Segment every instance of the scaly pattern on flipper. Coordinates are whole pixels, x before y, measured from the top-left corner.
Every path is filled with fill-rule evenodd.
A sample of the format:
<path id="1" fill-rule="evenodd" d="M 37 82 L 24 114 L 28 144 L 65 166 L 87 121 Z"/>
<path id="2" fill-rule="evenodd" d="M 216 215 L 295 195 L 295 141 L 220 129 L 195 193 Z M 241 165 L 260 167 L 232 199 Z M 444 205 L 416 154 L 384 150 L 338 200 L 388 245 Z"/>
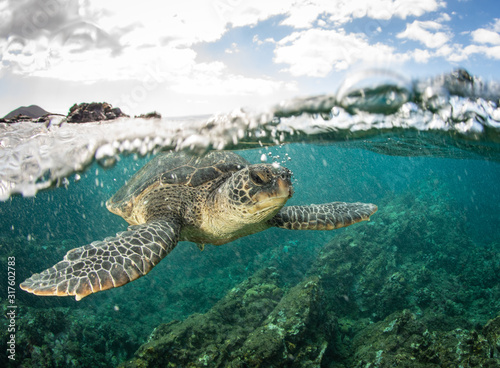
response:
<path id="1" fill-rule="evenodd" d="M 24 290 L 39 295 L 55 295 L 60 296 L 75 295 L 77 301 L 89 294 L 121 286 L 146 274 L 164 258 L 177 244 L 180 231 L 180 226 L 178 221 L 170 219 L 153 221 L 142 225 L 130 226 L 127 231 L 119 233 L 114 237 L 109 237 L 102 241 L 97 241 L 85 246 L 70 250 L 61 261 L 50 268 L 38 274 L 34 274 L 19 286 Z"/>
<path id="2" fill-rule="evenodd" d="M 368 220 L 371 215 L 377 211 L 377 206 L 373 204 L 336 202 L 326 204 L 302 206 L 291 206 L 282 208 L 279 213 L 272 218 L 269 222 L 270 226 L 294 230 L 331 230 L 351 225 L 358 222 Z"/>

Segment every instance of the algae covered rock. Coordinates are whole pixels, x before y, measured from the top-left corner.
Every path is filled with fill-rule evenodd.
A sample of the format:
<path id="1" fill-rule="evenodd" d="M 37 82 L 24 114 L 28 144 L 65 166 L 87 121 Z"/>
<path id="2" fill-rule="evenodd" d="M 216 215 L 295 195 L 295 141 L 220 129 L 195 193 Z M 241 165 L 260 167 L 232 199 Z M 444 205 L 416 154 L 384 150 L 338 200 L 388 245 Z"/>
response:
<path id="1" fill-rule="evenodd" d="M 369 367 L 461 367 L 498 367 L 500 363 L 498 349 L 494 345 L 494 333 L 489 336 L 474 330 L 470 331 L 458 328 L 451 331 L 432 331 L 430 327 L 408 310 L 389 315 L 385 320 L 372 325 L 361 332 L 354 338 L 353 343 L 354 356 L 349 366 L 362 368 Z M 498 326 L 498 322 L 492 320 L 485 326 L 484 331 L 488 331 L 488 326 Z M 500 333 L 500 329 L 495 328 L 496 333 Z M 498 316 L 495 320 L 500 320 Z"/>
<path id="2" fill-rule="evenodd" d="M 138 350 L 134 359 L 124 364 L 126 368 L 139 367 L 260 367 L 264 366 L 319 367 L 327 345 L 326 339 L 320 328 L 320 313 L 318 309 L 320 293 L 317 277 L 308 278 L 291 289 L 283 296 L 284 292 L 277 286 L 279 277 L 274 268 L 267 268 L 260 271 L 233 289 L 207 313 L 193 315 L 181 322 L 177 321 L 162 325 L 155 330 L 149 341 Z"/>
<path id="3" fill-rule="evenodd" d="M 495 318 L 488 321 L 483 329 L 483 334 L 489 342 L 490 346 L 490 350 L 491 356 L 495 358 L 500 361 L 500 315 Z"/>
<path id="4" fill-rule="evenodd" d="M 254 330 L 246 339 L 242 347 L 234 354 L 236 358 L 232 361 L 231 367 L 260 367 L 264 366 L 319 367 L 328 344 L 325 334 L 321 325 L 321 313 L 319 309 L 320 291 L 318 277 L 309 277 L 291 289 L 280 301 L 261 326 Z"/>
<path id="5" fill-rule="evenodd" d="M 242 346 L 246 338 L 256 327 L 260 325 L 273 310 L 283 295 L 283 291 L 278 287 L 279 275 L 271 268 L 267 268 L 258 272 L 231 290 L 205 314 L 194 314 L 183 321 L 175 321 L 161 325 L 154 331 L 148 342 L 137 351 L 134 359 L 123 365 L 123 367 L 184 367 L 225 366 L 226 362 L 231 359 L 231 353 L 235 351 Z"/>
<path id="6" fill-rule="evenodd" d="M 427 185 L 420 185 L 417 197 L 407 194 L 386 199 L 381 203 L 376 217 L 364 227 L 347 229 L 325 245 L 308 274 L 320 275 L 325 292 L 328 308 L 335 310 L 338 315 L 352 319 L 368 318 L 375 322 L 382 320 L 392 313 L 406 309 L 421 314 L 437 328 L 444 330 L 450 330 L 457 327 L 471 329 L 478 323 L 485 323 L 495 311 L 500 310 L 500 284 L 498 276 L 500 272 L 500 255 L 497 244 L 476 245 L 466 232 L 466 219 L 453 209 L 454 203 L 443 193 L 446 189 Z"/>
<path id="7" fill-rule="evenodd" d="M 102 321 L 98 317 L 81 313 L 76 313 L 69 308 L 28 308 L 24 306 L 17 311 L 21 317 L 16 320 L 16 340 L 15 360 L 8 359 L 4 351 L 0 353 L 0 366 L 5 367 L 22 367 L 26 368 L 49 367 L 69 367 L 84 368 L 88 367 L 103 368 L 115 366 L 124 360 L 131 357 L 131 352 L 137 348 L 139 344 L 118 324 L 111 321 Z M 3 322 L 0 323 L 1 331 L 0 336 L 4 342 L 8 340 L 7 329 Z M 8 310 L 3 302 L 0 304 L 4 313 Z"/>

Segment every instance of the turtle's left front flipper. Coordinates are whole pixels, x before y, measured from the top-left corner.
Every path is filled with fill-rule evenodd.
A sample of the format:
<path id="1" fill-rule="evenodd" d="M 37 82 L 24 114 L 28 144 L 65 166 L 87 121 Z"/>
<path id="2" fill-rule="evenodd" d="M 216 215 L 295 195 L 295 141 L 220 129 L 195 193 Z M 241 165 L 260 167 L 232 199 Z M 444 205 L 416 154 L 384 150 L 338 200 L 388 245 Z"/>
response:
<path id="1" fill-rule="evenodd" d="M 377 206 L 373 204 L 336 202 L 326 204 L 302 206 L 293 206 L 283 207 L 269 222 L 270 226 L 294 230 L 331 230 L 351 225 L 358 222 L 368 220 L 371 215 L 377 211 Z"/>
<path id="2" fill-rule="evenodd" d="M 48 295 L 63 296 L 74 295 L 79 300 L 92 293 L 121 286 L 146 274 L 164 258 L 176 245 L 179 237 L 180 229 L 179 221 L 172 219 L 164 219 L 129 227 L 128 231 L 123 232 L 102 241 L 97 241 L 85 246 L 70 250 L 65 256 L 63 260 L 39 274 L 34 274 L 20 285 L 21 289 L 39 295 Z"/>

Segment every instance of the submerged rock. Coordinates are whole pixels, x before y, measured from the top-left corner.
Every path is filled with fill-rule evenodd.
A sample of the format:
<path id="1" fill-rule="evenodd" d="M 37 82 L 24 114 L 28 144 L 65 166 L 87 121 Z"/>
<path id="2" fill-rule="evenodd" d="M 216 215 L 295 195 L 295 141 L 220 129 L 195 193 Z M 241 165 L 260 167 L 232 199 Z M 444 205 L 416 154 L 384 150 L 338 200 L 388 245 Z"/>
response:
<path id="1" fill-rule="evenodd" d="M 294 367 L 319 367 L 326 349 L 328 345 L 325 332 L 321 325 L 321 312 L 319 308 L 320 290 L 317 276 L 306 279 L 291 289 L 280 301 L 261 326 L 248 335 L 242 347 L 233 354 L 234 358 L 231 363 L 232 367 L 289 366 Z"/>
<path id="2" fill-rule="evenodd" d="M 457 328 L 451 331 L 433 331 L 431 327 L 417 319 L 415 315 L 407 310 L 390 315 L 385 320 L 370 326 L 357 335 L 353 342 L 354 355 L 349 366 L 358 368 L 373 367 L 427 367 L 431 368 L 446 367 L 498 367 L 500 362 L 500 351 L 497 342 L 497 338 L 500 334 L 500 316 L 490 321 L 481 331 L 468 330 Z"/>
<path id="3" fill-rule="evenodd" d="M 367 318 L 374 322 L 382 320 L 392 313 L 409 308 L 441 330 L 450 330 L 458 327 L 470 329 L 479 323 L 485 323 L 491 316 L 492 311 L 500 310 L 500 283 L 497 276 L 500 271 L 500 254 L 495 250 L 498 245 L 476 245 L 465 232 L 466 221 L 454 207 L 454 203 L 447 198 L 446 189 L 423 183 L 416 196 L 410 193 L 387 200 L 379 204 L 379 211 L 372 221 L 357 232 L 348 229 L 324 246 L 309 274 L 320 275 L 323 288 L 327 290 L 325 303 L 339 315 L 354 320 Z"/>
<path id="4" fill-rule="evenodd" d="M 284 296 L 283 290 L 277 285 L 279 277 L 274 268 L 267 268 L 260 271 L 233 289 L 207 313 L 192 315 L 184 321 L 175 321 L 159 326 L 152 335 L 149 342 L 145 344 L 138 350 L 134 359 L 121 366 L 125 368 L 140 367 L 206 367 L 260 367 L 264 366 L 319 367 L 327 345 L 326 335 L 320 327 L 319 295 L 318 277 L 308 278 L 294 287 Z"/>
<path id="5" fill-rule="evenodd" d="M 2 367 L 10 368 L 19 367 L 29 368 L 48 367 L 74 367 L 83 368 L 87 367 L 104 368 L 114 366 L 131 356 L 131 352 L 139 345 L 119 324 L 111 321 L 102 321 L 100 317 L 74 311 L 70 308 L 30 308 L 22 306 L 17 310 L 15 343 L 15 360 L 7 359 L 7 350 L 3 349 L 0 353 L 0 363 Z M 0 336 L 4 341 L 8 341 L 9 336 L 6 324 L 6 319 L 2 319 Z M 9 310 L 6 303 L 2 302 L 0 306 L 5 313 Z"/>

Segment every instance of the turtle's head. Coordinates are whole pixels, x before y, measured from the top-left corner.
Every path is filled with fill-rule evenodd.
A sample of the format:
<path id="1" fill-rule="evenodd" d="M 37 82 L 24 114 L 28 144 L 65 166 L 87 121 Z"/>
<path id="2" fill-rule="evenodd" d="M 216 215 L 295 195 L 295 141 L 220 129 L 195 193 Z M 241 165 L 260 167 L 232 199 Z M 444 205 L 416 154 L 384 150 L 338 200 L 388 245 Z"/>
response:
<path id="1" fill-rule="evenodd" d="M 224 185 L 224 191 L 227 195 L 228 204 L 238 213 L 238 217 L 243 221 L 249 223 L 255 223 L 260 222 L 272 217 L 284 206 L 286 202 L 293 194 L 293 187 L 291 181 L 291 171 L 277 164 L 257 164 L 250 165 L 235 173 Z"/>

